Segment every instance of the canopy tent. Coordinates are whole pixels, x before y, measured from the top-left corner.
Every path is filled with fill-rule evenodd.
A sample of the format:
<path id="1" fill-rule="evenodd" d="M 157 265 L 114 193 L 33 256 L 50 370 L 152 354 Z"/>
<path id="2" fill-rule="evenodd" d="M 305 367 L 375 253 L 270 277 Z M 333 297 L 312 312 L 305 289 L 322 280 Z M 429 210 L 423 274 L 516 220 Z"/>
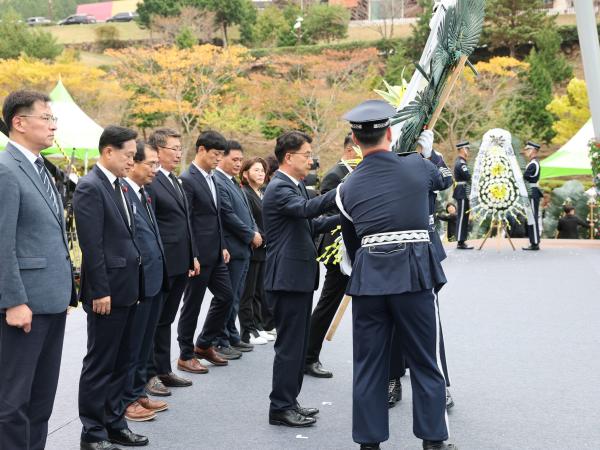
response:
<path id="1" fill-rule="evenodd" d="M 8 137 L 2 133 L 0 131 L 0 150 L 4 150 L 5 147 L 8 142 Z"/>
<path id="2" fill-rule="evenodd" d="M 569 141 L 553 154 L 541 161 L 541 178 L 543 179 L 563 176 L 578 175 L 591 175 L 592 171 L 589 156 L 589 143 L 594 137 L 594 132 L 592 120 L 591 118 Z"/>

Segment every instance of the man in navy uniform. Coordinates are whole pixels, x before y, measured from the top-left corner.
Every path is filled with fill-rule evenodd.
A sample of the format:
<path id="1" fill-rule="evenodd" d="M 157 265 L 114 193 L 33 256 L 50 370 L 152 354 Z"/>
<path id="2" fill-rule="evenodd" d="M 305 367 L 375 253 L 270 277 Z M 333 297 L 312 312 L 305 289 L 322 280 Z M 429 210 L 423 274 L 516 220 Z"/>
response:
<path id="1" fill-rule="evenodd" d="M 267 245 L 265 275 L 264 279 L 267 301 L 274 315 L 277 334 L 273 367 L 273 376 L 269 420 L 270 424 L 297 427 L 312 426 L 317 420 L 313 417 L 319 411 L 315 408 L 302 408 L 297 401 L 302 385 L 309 332 L 313 295 L 319 284 L 319 266 L 316 260 L 317 252 L 313 239 L 316 234 L 330 231 L 339 224 L 339 215 L 317 219 L 313 219 L 334 207 L 335 190 L 311 199 L 302 180 L 308 173 L 313 162 L 309 136 L 299 131 L 289 131 L 277 138 L 275 154 L 279 163 L 279 169 L 272 178 L 266 190 L 263 201 L 264 221 Z"/>
<path id="2" fill-rule="evenodd" d="M 469 188 L 471 180 L 471 175 L 466 161 L 469 155 L 469 142 L 463 141 L 456 145 L 458 156 L 455 162 L 454 169 L 454 177 L 456 184 L 453 194 L 453 198 L 457 201 L 458 209 L 457 249 L 469 250 L 474 248 L 465 243 L 468 234 L 469 212 L 470 207 L 469 200 Z"/>
<path id="3" fill-rule="evenodd" d="M 453 445 L 444 442 L 448 437 L 445 397 L 446 383 L 440 360 L 440 335 L 436 296 L 446 279 L 429 234 L 429 191 L 444 189 L 448 175 L 426 159 L 432 155 L 433 135 L 431 131 L 422 132 L 418 142 L 422 156 L 414 151 L 398 155 L 390 151 L 392 136 L 389 119 L 396 111 L 384 101 L 369 100 L 344 115 L 351 125 L 355 142 L 362 149 L 364 160 L 337 191 L 336 202 L 341 212 L 342 231 L 349 255 L 353 263 L 347 294 L 353 296 L 353 439 L 364 449 L 379 449 L 379 443 L 389 438 L 387 391 L 389 374 L 391 333 L 394 328 L 398 332 L 402 350 L 410 367 L 413 387 L 413 427 L 415 435 L 423 440 L 423 449 L 456 449 Z"/>
<path id="4" fill-rule="evenodd" d="M 538 183 L 540 176 L 540 164 L 538 158 L 538 152 L 541 146 L 533 141 L 528 141 L 524 149 L 524 151 L 529 160 L 528 164 L 523 175 L 524 179 L 528 184 L 530 195 L 530 203 L 533 216 L 533 220 L 528 225 L 528 236 L 530 241 L 530 245 L 522 250 L 535 251 L 539 250 L 541 232 L 540 223 L 541 222 L 539 208 L 540 200 L 543 196 L 543 193 L 540 189 Z"/>

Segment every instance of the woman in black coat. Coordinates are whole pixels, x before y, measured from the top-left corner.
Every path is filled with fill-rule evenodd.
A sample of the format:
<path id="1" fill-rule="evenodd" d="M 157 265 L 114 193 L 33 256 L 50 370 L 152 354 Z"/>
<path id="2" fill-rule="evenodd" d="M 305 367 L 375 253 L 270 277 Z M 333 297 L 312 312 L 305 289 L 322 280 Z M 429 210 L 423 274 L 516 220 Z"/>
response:
<path id="1" fill-rule="evenodd" d="M 266 256 L 265 239 L 263 225 L 262 202 L 262 194 L 261 189 L 264 183 L 267 170 L 267 163 L 262 158 L 256 157 L 245 161 L 241 170 L 242 189 L 247 199 L 259 232 L 263 239 L 263 244 L 254 250 L 246 278 L 245 287 L 240 303 L 239 316 L 242 341 L 256 344 L 263 344 L 274 339 L 274 329 L 273 317 L 266 304 L 264 290 L 264 265 Z"/>

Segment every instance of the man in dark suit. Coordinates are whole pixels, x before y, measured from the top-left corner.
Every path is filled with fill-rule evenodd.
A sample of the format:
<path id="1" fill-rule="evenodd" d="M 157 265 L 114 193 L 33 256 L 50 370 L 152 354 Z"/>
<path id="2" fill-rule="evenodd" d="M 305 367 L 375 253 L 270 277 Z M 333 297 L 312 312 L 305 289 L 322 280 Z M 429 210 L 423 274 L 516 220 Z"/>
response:
<path id="1" fill-rule="evenodd" d="M 228 267 L 233 293 L 233 301 L 231 310 L 222 331 L 217 339 L 217 353 L 230 352 L 230 347 L 241 352 L 252 351 L 253 345 L 243 342 L 235 323 L 238 314 L 242 292 L 244 287 L 253 248 L 259 247 L 262 243 L 262 238 L 258 231 L 246 198 L 236 178 L 239 175 L 243 159 L 243 149 L 237 141 L 228 141 L 224 155 L 218 165 L 215 175 L 222 207 L 221 212 L 225 244 L 230 256 Z"/>
<path id="2" fill-rule="evenodd" d="M 326 273 L 323 288 L 318 302 L 311 316 L 309 339 L 304 371 L 309 375 L 320 378 L 329 378 L 333 376 L 331 372 L 323 369 L 319 358 L 325 336 L 342 299 L 348 282 L 348 277 L 341 273 L 339 264 L 329 260 L 326 264 Z M 321 193 L 324 194 L 336 188 L 351 170 L 350 161 L 354 160 L 357 156 L 350 133 L 344 138 L 342 158 L 326 173 L 321 184 Z M 339 236 L 339 232 L 333 233 L 325 233 L 320 237 L 318 247 L 318 255 L 324 254 L 326 248 L 334 243 L 335 239 Z"/>
<path id="3" fill-rule="evenodd" d="M 40 151 L 51 146 L 56 128 L 56 119 L 52 114 L 49 98 L 44 94 L 32 91 L 17 91 L 8 95 L 3 104 L 3 117 L 9 129 L 9 141 L 5 152 L 0 153 L 0 252 L 1 256 L 0 269 L 0 449 L 38 450 L 45 447 L 49 419 L 53 406 L 59 374 L 67 310 L 68 305 L 77 306 L 65 227 L 63 206 L 58 192 L 42 161 Z"/>
<path id="4" fill-rule="evenodd" d="M 277 335 L 273 368 L 273 384 L 269 416 L 270 424 L 297 427 L 310 426 L 316 422 L 314 417 L 319 411 L 315 408 L 302 408 L 296 400 L 302 387 L 304 365 L 306 354 L 313 295 L 319 281 L 319 270 L 316 247 L 313 240 L 316 234 L 329 231 L 339 224 L 339 215 L 320 219 L 313 219 L 334 206 L 335 190 L 310 200 L 302 180 L 308 173 L 312 164 L 311 137 L 299 131 L 283 133 L 277 140 L 275 154 L 279 162 L 279 168 L 267 187 L 263 202 L 264 221 L 267 245 L 267 253 L 265 273 L 265 288 L 268 302 L 274 312 Z"/>
<path id="5" fill-rule="evenodd" d="M 79 415 L 83 425 L 81 436 L 81 450 L 114 449 L 111 443 L 140 446 L 148 444 L 148 439 L 129 430 L 120 405 L 127 382 L 132 338 L 136 304 L 144 299 L 144 285 L 141 252 L 135 240 L 135 223 L 132 206 L 128 200 L 122 180 L 133 166 L 133 158 L 136 152 L 136 131 L 117 126 L 109 126 L 102 133 L 99 143 L 100 156 L 97 163 L 90 172 L 79 180 L 73 199 L 73 205 L 82 257 L 80 300 L 87 315 L 87 353 L 84 359 L 79 385 Z"/>
<path id="6" fill-rule="evenodd" d="M 191 214 L 192 231 L 198 250 L 199 261 L 202 267 L 200 275 L 190 280 L 184 294 L 183 304 L 178 325 L 178 338 L 180 349 L 179 369 L 195 373 L 204 373 L 208 370 L 196 358 L 202 358 L 218 366 L 228 365 L 228 360 L 217 354 L 213 344 L 223 327 L 229 315 L 233 299 L 233 293 L 228 270 L 226 265 L 229 261 L 229 253 L 224 247 L 223 232 L 220 214 L 221 202 L 214 176 L 214 171 L 227 146 L 227 142 L 222 135 L 214 131 L 206 131 L 201 133 L 196 142 L 196 156 L 189 168 L 181 176 L 183 188 L 190 206 Z M 194 336 L 203 299 L 207 288 L 214 294 L 203 328 L 194 345 Z"/>
<path id="7" fill-rule="evenodd" d="M 152 420 L 156 413 L 165 410 L 169 407 L 165 401 L 150 400 L 145 392 L 148 360 L 152 354 L 153 340 L 162 304 L 162 292 L 169 286 L 162 243 L 159 232 L 156 217 L 151 207 L 151 199 L 144 188 L 154 180 L 159 164 L 157 152 L 142 141 L 137 141 L 134 165 L 126 179 L 128 198 L 132 206 L 136 232 L 135 240 L 141 252 L 144 274 L 144 292 L 145 298 L 136 305 L 133 326 L 135 331 L 132 336 L 128 383 L 124 393 L 121 408 L 125 409 L 125 416 L 128 420 L 137 421 Z"/>
<path id="8" fill-rule="evenodd" d="M 155 332 L 153 357 L 149 360 L 146 390 L 149 394 L 157 396 L 171 396 L 170 387 L 184 387 L 192 385 L 192 381 L 174 374 L 171 367 L 171 328 L 176 316 L 184 290 L 190 277 L 196 276 L 201 272 L 191 231 L 190 212 L 180 181 L 174 172 L 180 162 L 182 153 L 181 136 L 176 130 L 168 128 L 158 128 L 149 137 L 148 144 L 157 151 L 160 167 L 153 182 L 147 187 L 147 192 L 152 200 L 152 208 L 155 213 L 165 255 L 168 275 L 168 290 L 164 292 L 159 321 Z"/>

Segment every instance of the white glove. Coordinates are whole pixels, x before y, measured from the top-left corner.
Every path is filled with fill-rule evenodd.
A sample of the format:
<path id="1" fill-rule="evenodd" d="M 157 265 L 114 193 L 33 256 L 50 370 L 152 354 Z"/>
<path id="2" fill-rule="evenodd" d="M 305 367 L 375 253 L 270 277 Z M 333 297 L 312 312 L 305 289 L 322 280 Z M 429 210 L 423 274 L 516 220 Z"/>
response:
<path id="1" fill-rule="evenodd" d="M 431 130 L 424 130 L 420 135 L 417 141 L 417 145 L 421 147 L 421 154 L 426 158 L 430 158 L 432 154 L 433 147 L 434 135 Z"/>

